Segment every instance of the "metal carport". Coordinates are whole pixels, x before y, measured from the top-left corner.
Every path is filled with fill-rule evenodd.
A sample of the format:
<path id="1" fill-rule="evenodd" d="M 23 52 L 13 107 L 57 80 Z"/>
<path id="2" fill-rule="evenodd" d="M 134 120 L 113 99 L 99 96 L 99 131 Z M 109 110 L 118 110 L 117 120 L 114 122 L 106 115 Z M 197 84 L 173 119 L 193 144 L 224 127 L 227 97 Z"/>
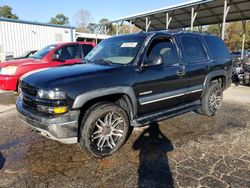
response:
<path id="1" fill-rule="evenodd" d="M 165 30 L 171 29 L 190 28 L 192 31 L 194 26 L 201 26 L 215 24 L 219 24 L 221 31 L 221 36 L 224 40 L 225 26 L 226 22 L 242 21 L 243 29 L 243 49 L 244 47 L 246 20 L 250 19 L 250 0 L 195 0 L 173 6 L 163 8 L 125 17 L 119 18 L 110 22 L 104 24 L 106 25 L 116 23 L 117 27 L 117 34 L 119 34 L 119 26 L 126 21 L 130 23 L 131 31 L 132 33 L 133 24 L 144 31 Z"/>

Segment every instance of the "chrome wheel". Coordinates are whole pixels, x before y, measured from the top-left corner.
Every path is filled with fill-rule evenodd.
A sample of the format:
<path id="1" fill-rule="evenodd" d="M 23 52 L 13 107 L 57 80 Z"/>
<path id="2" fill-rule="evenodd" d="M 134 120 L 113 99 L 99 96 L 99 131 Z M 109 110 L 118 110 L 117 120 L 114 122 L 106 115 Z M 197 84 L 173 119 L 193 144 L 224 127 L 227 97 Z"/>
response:
<path id="1" fill-rule="evenodd" d="M 222 101 L 223 97 L 223 92 L 222 94 L 221 88 L 220 90 L 217 86 L 217 88 L 214 88 L 211 92 L 210 96 L 209 97 L 208 103 L 209 109 L 211 112 L 216 113 L 219 109 L 221 106 Z"/>
<path id="2" fill-rule="evenodd" d="M 95 123 L 94 131 L 93 132 L 91 136 L 92 143 L 93 142 L 94 142 L 98 150 L 108 149 L 112 149 L 117 146 L 117 145 L 121 139 L 124 135 L 125 128 L 124 125 L 124 119 L 115 113 L 113 112 L 109 112 L 109 113 L 102 117 L 98 119 Z"/>

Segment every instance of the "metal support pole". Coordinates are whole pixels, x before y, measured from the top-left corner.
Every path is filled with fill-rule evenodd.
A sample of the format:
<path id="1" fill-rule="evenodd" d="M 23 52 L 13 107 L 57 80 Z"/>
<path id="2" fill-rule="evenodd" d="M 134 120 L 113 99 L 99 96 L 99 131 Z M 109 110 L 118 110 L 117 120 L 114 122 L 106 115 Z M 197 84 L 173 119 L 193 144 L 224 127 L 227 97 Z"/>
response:
<path id="1" fill-rule="evenodd" d="M 169 13 L 166 13 L 166 30 L 170 29 L 169 28 L 169 26 L 172 20 L 172 17 L 169 16 Z"/>
<path id="2" fill-rule="evenodd" d="M 245 44 L 246 30 L 246 22 L 244 19 L 242 22 L 243 33 L 242 38 L 242 49 L 241 54 L 241 58 L 242 60 L 244 56 Z"/>
<path id="3" fill-rule="evenodd" d="M 227 0 L 225 0 L 224 3 L 224 11 L 223 16 L 222 31 L 222 40 L 224 40 L 225 36 L 225 28 L 226 20 L 228 13 L 230 9 L 230 6 L 227 6 Z"/>
<path id="4" fill-rule="evenodd" d="M 116 35 L 120 34 L 119 33 L 120 28 L 118 23 L 116 23 Z"/>
<path id="5" fill-rule="evenodd" d="M 193 31 L 194 23 L 195 20 L 197 15 L 197 12 L 194 11 L 194 8 L 192 8 L 191 11 L 191 31 Z"/>
<path id="6" fill-rule="evenodd" d="M 148 17 L 146 17 L 146 32 L 148 32 L 148 30 L 151 24 L 151 21 L 148 20 Z"/>
<path id="7" fill-rule="evenodd" d="M 133 32 L 134 26 L 136 25 L 132 24 L 132 21 L 130 21 L 129 24 L 129 30 L 131 35 Z"/>
<path id="8" fill-rule="evenodd" d="M 107 26 L 105 24 L 104 29 L 104 34 L 107 35 Z"/>

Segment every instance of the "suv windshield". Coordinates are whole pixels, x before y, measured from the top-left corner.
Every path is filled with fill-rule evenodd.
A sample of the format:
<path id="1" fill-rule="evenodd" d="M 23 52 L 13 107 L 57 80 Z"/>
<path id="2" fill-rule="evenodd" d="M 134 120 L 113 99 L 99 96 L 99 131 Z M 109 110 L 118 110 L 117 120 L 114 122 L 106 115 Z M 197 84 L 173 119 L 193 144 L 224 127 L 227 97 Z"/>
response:
<path id="1" fill-rule="evenodd" d="M 45 56 L 53 49 L 57 46 L 55 45 L 50 45 L 48 46 L 47 46 L 44 48 L 38 51 L 34 54 L 30 57 L 36 59 L 41 59 Z"/>
<path id="2" fill-rule="evenodd" d="M 147 36 L 141 36 L 135 35 L 131 36 L 127 35 L 127 36 L 114 37 L 104 40 L 98 45 L 87 55 L 85 59 L 88 61 L 97 63 L 100 62 L 105 62 L 110 63 L 121 64 L 125 65 L 130 63 L 134 60 L 138 53 L 146 37 Z"/>

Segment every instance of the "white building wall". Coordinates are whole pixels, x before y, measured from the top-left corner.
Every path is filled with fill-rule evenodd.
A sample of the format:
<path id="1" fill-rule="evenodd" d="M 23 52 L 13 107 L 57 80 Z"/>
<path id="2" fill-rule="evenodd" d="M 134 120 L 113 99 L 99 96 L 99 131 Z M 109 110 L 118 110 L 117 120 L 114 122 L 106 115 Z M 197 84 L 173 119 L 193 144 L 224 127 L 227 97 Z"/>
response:
<path id="1" fill-rule="evenodd" d="M 25 52 L 31 50 L 38 50 L 50 44 L 61 42 L 68 42 L 72 41 L 72 31 L 73 33 L 73 41 L 75 38 L 75 29 L 71 30 L 70 28 L 63 28 L 50 26 L 30 24 L 26 23 L 21 23 L 5 21 L 0 21 L 0 54 L 11 54 L 15 57 L 19 56 Z M 3 61 L 3 56 L 2 60 Z M 1 60 L 1 56 L 0 59 Z"/>

